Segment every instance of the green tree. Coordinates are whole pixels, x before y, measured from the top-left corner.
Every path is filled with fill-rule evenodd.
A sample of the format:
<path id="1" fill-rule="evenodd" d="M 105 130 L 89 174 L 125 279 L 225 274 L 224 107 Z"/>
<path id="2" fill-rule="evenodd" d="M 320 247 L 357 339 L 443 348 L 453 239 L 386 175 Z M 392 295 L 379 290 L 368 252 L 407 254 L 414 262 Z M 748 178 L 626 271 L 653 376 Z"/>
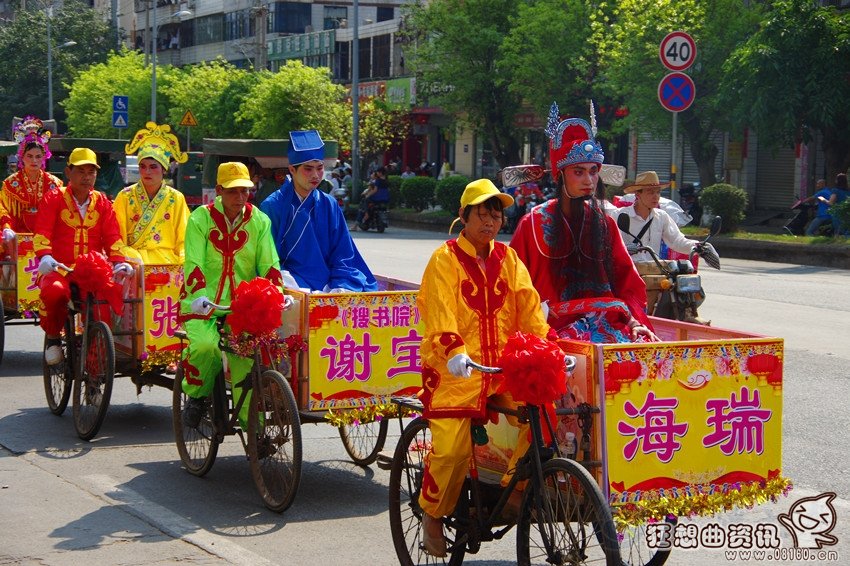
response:
<path id="1" fill-rule="evenodd" d="M 769 144 L 789 146 L 796 142 L 809 141 L 818 130 L 823 135 L 823 147 L 829 180 L 850 166 L 850 48 L 850 13 L 836 11 L 806 0 L 778 0 L 770 3 L 762 24 L 735 52 L 728 61 L 722 87 L 727 105 L 756 129 L 760 140 Z"/>
<path id="2" fill-rule="evenodd" d="M 623 129 L 631 126 L 660 135 L 669 134 L 672 114 L 662 108 L 657 97 L 658 83 L 669 72 L 659 61 L 659 44 L 667 33 L 683 29 L 694 38 L 697 48 L 696 62 L 686 72 L 694 81 L 696 88 L 695 102 L 686 111 L 679 113 L 678 124 L 690 144 L 692 156 L 697 165 L 702 186 L 714 185 L 716 181 L 714 165 L 719 150 L 711 138 L 712 132 L 728 130 L 731 125 L 729 108 L 719 95 L 718 86 L 724 74 L 724 64 L 736 47 L 744 42 L 757 27 L 758 9 L 738 0 L 715 0 L 708 2 L 697 0 L 659 0 L 648 3 L 642 0 L 621 0 L 603 46 L 602 60 L 606 62 L 597 81 L 612 99 L 618 99 L 628 106 L 629 114 L 618 126 Z"/>
<path id="3" fill-rule="evenodd" d="M 151 69 L 144 66 L 143 55 L 138 52 L 125 50 L 120 53 L 111 53 L 106 62 L 94 65 L 79 74 L 69 88 L 69 97 L 62 103 L 67 113 L 68 130 L 73 136 L 115 138 L 118 132 L 112 127 L 112 96 L 118 94 L 130 96 L 128 130 L 131 135 L 150 119 Z M 158 100 L 158 108 L 171 108 L 167 94 L 172 83 L 179 79 L 180 72 L 169 66 L 157 66 Z"/>
<path id="4" fill-rule="evenodd" d="M 360 179 L 364 179 L 368 164 L 381 156 L 395 145 L 406 139 L 410 129 L 405 113 L 388 105 L 382 98 L 361 98 L 359 106 L 359 139 L 361 164 Z M 352 135 L 353 114 L 350 103 L 346 108 L 346 113 L 340 139 L 340 147 L 343 152 L 350 152 Z"/>
<path id="5" fill-rule="evenodd" d="M 484 136 L 491 144 L 495 158 L 502 167 L 520 162 L 520 134 L 514 124 L 514 119 L 521 107 L 521 97 L 510 90 L 510 71 L 500 66 L 500 50 L 504 36 L 509 32 L 513 15 L 517 13 L 517 3 L 513 0 L 471 0 L 460 2 L 453 0 L 434 0 L 429 2 L 410 6 L 406 16 L 407 40 L 415 43 L 415 47 L 407 50 L 411 65 L 418 78 L 418 96 L 428 100 L 429 104 L 442 107 L 461 124 Z"/>
<path id="6" fill-rule="evenodd" d="M 325 139 L 341 139 L 346 114 L 344 102 L 345 88 L 332 82 L 329 69 L 308 67 L 297 61 L 288 61 L 277 73 L 261 72 L 257 83 L 242 104 L 237 118 L 250 125 L 250 135 L 259 138 L 286 138 L 290 130 L 316 128 Z"/>
<path id="7" fill-rule="evenodd" d="M 13 116 L 35 115 L 45 120 L 49 115 L 48 103 L 47 26 L 46 5 L 30 2 L 29 6 L 35 5 L 40 9 L 16 10 L 15 19 L 0 28 L 0 59 L 3 63 L 3 87 L 0 91 L 0 124 L 9 129 Z M 65 113 L 59 103 L 67 96 L 68 89 L 67 85 L 73 78 L 76 71 L 106 60 L 108 52 L 115 44 L 115 30 L 103 19 L 102 15 L 79 0 L 67 0 L 54 9 L 51 21 L 51 37 L 54 47 L 68 41 L 75 41 L 76 45 L 61 49 L 52 49 L 54 116 L 60 123 L 65 121 Z"/>
<path id="8" fill-rule="evenodd" d="M 600 92 L 595 86 L 599 70 L 599 46 L 605 41 L 612 10 L 611 2 L 589 2 L 585 0 L 540 0 L 535 2 L 520 3 L 501 49 L 500 68 L 510 69 L 510 89 L 539 115 L 546 117 L 553 100 L 558 102 L 562 115 L 572 115 L 587 119 L 589 98 L 600 104 Z"/>
<path id="9" fill-rule="evenodd" d="M 167 113 L 167 122 L 173 126 L 177 126 L 187 110 L 191 110 L 199 124 L 191 130 L 193 138 L 198 141 L 205 137 L 221 138 L 232 137 L 247 137 L 250 126 L 239 127 L 236 114 L 248 95 L 248 91 L 244 90 L 243 96 L 237 96 L 241 88 L 246 89 L 246 83 L 256 84 L 256 80 L 246 81 L 245 77 L 252 74 L 247 71 L 239 69 L 221 59 L 178 69 L 179 78 L 161 89 L 170 101 L 170 108 Z M 239 85 L 234 90 L 233 85 Z"/>

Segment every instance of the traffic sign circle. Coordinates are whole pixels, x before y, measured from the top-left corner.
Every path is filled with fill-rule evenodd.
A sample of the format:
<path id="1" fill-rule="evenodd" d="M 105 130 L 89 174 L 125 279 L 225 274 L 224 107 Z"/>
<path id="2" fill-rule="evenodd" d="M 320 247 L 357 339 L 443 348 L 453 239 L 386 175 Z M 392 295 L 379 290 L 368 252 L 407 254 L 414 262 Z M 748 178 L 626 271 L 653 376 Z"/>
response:
<path id="1" fill-rule="evenodd" d="M 681 112 L 689 108 L 695 99 L 696 89 L 693 81 L 689 76 L 679 72 L 674 72 L 666 75 L 660 82 L 658 88 L 658 97 L 661 104 L 664 108 L 672 112 Z"/>
<path id="2" fill-rule="evenodd" d="M 670 33 L 661 41 L 659 51 L 659 56 L 662 63 L 665 67 L 673 71 L 683 71 L 692 65 L 696 56 L 696 46 L 694 40 L 688 33 L 681 31 L 675 31 Z"/>

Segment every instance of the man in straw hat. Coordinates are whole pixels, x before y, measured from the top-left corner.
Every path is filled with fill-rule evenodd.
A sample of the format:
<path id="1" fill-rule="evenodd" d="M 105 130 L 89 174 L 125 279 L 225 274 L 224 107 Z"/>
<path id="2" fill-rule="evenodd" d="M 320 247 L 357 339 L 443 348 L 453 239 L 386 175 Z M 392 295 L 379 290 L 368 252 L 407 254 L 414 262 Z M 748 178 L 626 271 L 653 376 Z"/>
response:
<path id="1" fill-rule="evenodd" d="M 106 195 L 94 189 L 99 168 L 96 155 L 91 149 L 80 147 L 70 153 L 65 170 L 68 186 L 47 192 L 42 199 L 36 216 L 33 243 L 35 254 L 38 259 L 40 297 L 44 306 L 40 323 L 47 336 L 45 360 L 49 365 L 60 364 L 64 358 L 61 346 L 60 335 L 68 315 L 68 303 L 71 297 L 69 282 L 57 269 L 70 270 L 80 255 L 95 252 L 103 253 L 114 265 L 115 273 L 132 274 L 133 268 L 125 262 L 126 246 L 122 240 L 113 207 Z M 108 307 L 99 309 L 100 317 L 108 317 Z"/>
<path id="2" fill-rule="evenodd" d="M 499 191 L 488 178 L 468 183 L 461 197 L 459 215 L 463 228 L 457 239 L 448 241 L 434 252 L 424 272 L 417 302 L 425 327 L 421 348 L 424 415 L 429 418 L 433 448 L 427 457 L 423 488 L 419 501 L 423 510 L 423 542 L 427 553 L 445 557 L 446 545 L 442 529 L 442 517 L 450 515 L 455 506 L 467 471 L 471 454 L 470 419 L 484 417 L 487 399 L 496 390 L 488 377 L 466 366 L 470 359 L 492 366 L 500 356 L 509 336 L 518 331 L 542 337 L 556 337 L 543 317 L 538 294 L 531 283 L 528 271 L 511 248 L 494 241 L 504 221 L 504 209 L 513 204 L 513 198 Z M 528 435 L 520 429 L 519 444 L 507 469 L 513 471 L 516 461 L 528 447 Z M 500 402 L 510 404 L 510 398 L 506 396 Z M 513 494 L 513 502 L 518 505 L 518 494 Z"/>
<path id="3" fill-rule="evenodd" d="M 285 286 L 326 292 L 377 291 L 377 282 L 354 244 L 342 212 L 334 197 L 317 189 L 324 176 L 324 143 L 316 130 L 290 131 L 290 143 L 288 152 L 290 176 L 279 189 L 263 201 L 259 207 L 271 218 L 273 238 L 279 253 Z"/>
<path id="4" fill-rule="evenodd" d="M 182 415 L 184 427 L 196 428 L 206 412 L 216 376 L 222 367 L 217 320 L 219 316 L 208 303 L 229 304 L 237 286 L 258 276 L 268 278 L 274 285 L 282 285 L 278 256 L 271 237 L 271 224 L 268 217 L 248 201 L 253 184 L 246 166 L 238 161 L 219 164 L 217 174 L 216 197 L 214 202 L 196 209 L 189 217 L 185 239 L 184 285 L 181 294 L 180 319 L 187 333 L 189 344 L 185 350 L 183 390 L 190 397 Z M 251 368 L 254 359 L 227 353 L 235 399 L 241 394 L 239 384 Z M 239 416 L 241 424 L 246 427 L 249 404 L 246 399 Z"/>
<path id="5" fill-rule="evenodd" d="M 660 257 L 662 240 L 671 250 L 683 254 L 690 254 L 693 250 L 701 254 L 706 247 L 717 255 L 711 243 L 692 240 L 685 237 L 672 217 L 659 206 L 661 199 L 660 192 L 670 183 L 661 183 L 655 171 L 647 171 L 638 174 L 634 183 L 624 188 L 625 194 L 635 194 L 635 200 L 633 205 L 619 209 L 612 215 L 616 218 L 625 213 L 629 218 L 629 231 L 632 235 L 621 231 L 621 235 L 626 245 L 641 245 L 652 249 Z M 632 256 L 638 271 L 642 276 L 647 285 L 647 312 L 653 313 L 660 293 L 659 280 L 662 275 L 656 263 L 648 252 L 640 252 Z M 689 322 L 705 323 L 694 311 L 686 315 Z"/>
<path id="6" fill-rule="evenodd" d="M 594 196 L 604 155 L 602 148 L 594 139 L 595 128 L 579 118 L 560 119 L 557 105 L 553 103 L 546 132 L 550 139 L 550 156 L 552 175 L 558 185 L 558 197 L 534 209 L 520 221 L 511 244 L 527 267 L 540 297 L 549 304 L 548 321 L 562 337 L 605 343 L 656 339 L 645 312 L 646 298 L 645 285 L 634 267 L 613 220 L 605 214 Z"/>
<path id="7" fill-rule="evenodd" d="M 634 183 L 624 188 L 625 194 L 635 194 L 634 205 L 618 209 L 615 218 L 626 213 L 630 220 L 630 232 L 639 237 L 635 238 L 621 231 L 622 238 L 627 245 L 639 243 L 654 250 L 656 254 L 660 254 L 662 240 L 671 249 L 687 255 L 700 243 L 686 238 L 670 215 L 659 207 L 661 190 L 671 183 L 661 183 L 655 171 L 646 171 L 638 174 Z M 632 256 L 635 262 L 653 261 L 651 255 L 647 252 L 641 252 Z"/>

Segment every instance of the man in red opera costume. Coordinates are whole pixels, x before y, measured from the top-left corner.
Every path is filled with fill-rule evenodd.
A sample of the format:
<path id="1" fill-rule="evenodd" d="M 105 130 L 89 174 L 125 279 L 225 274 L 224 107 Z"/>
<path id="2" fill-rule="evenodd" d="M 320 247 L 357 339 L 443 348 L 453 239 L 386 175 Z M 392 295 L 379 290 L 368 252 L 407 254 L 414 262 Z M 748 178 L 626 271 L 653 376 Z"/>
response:
<path id="1" fill-rule="evenodd" d="M 542 301 L 548 305 L 548 321 L 561 337 L 602 343 L 625 342 L 636 340 L 656 340 L 645 312 L 646 300 L 645 284 L 634 267 L 613 220 L 605 214 L 594 196 L 604 155 L 601 147 L 595 140 L 595 117 L 590 118 L 594 126 L 576 117 L 560 120 L 557 105 L 553 104 L 549 118 L 550 155 L 552 174 L 558 184 L 558 196 L 535 208 L 521 220 L 510 244 L 527 267 Z"/>

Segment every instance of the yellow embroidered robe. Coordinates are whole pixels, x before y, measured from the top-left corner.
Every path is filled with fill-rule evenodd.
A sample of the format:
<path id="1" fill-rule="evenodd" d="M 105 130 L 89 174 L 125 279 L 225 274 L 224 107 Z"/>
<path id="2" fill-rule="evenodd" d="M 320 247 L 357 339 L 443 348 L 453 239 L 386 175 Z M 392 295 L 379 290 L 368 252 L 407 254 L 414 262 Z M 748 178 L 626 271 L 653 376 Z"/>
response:
<path id="1" fill-rule="evenodd" d="M 114 207 L 122 238 L 128 246 L 137 252 L 140 259 L 146 264 L 182 264 L 184 260 L 184 246 L 185 234 L 189 213 L 183 194 L 163 182 L 161 187 L 153 199 L 149 199 L 141 181 L 120 191 L 114 201 Z"/>

